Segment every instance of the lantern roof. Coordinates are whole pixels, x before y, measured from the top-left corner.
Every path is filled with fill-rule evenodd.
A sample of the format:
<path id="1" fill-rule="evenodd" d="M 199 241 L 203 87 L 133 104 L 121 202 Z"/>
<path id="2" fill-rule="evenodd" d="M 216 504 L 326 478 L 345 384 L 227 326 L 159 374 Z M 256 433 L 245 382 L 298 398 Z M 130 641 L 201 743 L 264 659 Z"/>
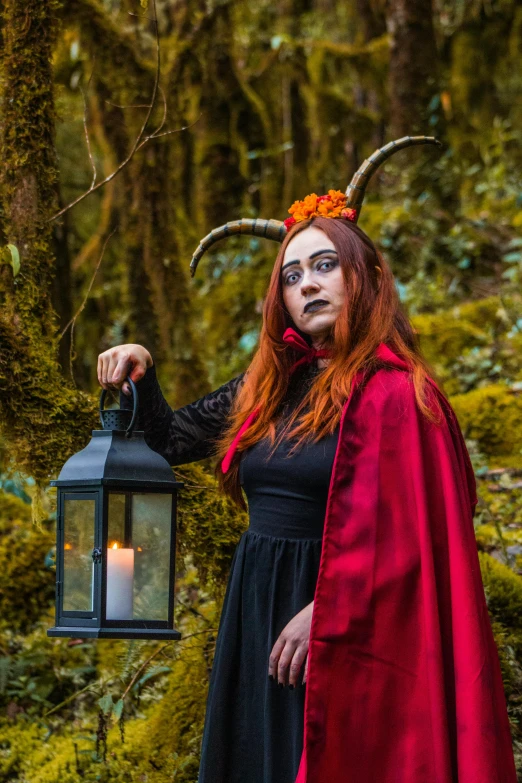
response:
<path id="1" fill-rule="evenodd" d="M 122 430 L 104 430 L 93 430 L 91 440 L 85 448 L 71 456 L 63 466 L 57 479 L 50 482 L 51 486 L 110 485 L 153 489 L 157 488 L 172 489 L 183 486 L 183 483 L 177 482 L 171 467 L 165 458 L 150 448 L 145 440 L 143 431 L 133 431 L 129 434 Z"/>

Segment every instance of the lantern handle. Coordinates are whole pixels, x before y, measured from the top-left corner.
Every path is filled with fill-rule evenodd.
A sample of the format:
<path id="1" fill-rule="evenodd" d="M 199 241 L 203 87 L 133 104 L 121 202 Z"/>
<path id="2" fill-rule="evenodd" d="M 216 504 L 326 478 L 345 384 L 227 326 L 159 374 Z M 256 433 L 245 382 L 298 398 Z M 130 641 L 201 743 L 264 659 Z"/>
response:
<path id="1" fill-rule="evenodd" d="M 124 381 L 128 381 L 132 391 L 133 403 L 133 408 L 131 420 L 125 432 L 125 437 L 130 437 L 136 420 L 138 408 L 138 393 L 135 384 L 131 378 L 127 376 Z M 100 396 L 99 407 L 100 421 L 101 419 L 102 426 L 106 426 L 103 418 L 104 406 L 107 390 L 103 389 Z"/>

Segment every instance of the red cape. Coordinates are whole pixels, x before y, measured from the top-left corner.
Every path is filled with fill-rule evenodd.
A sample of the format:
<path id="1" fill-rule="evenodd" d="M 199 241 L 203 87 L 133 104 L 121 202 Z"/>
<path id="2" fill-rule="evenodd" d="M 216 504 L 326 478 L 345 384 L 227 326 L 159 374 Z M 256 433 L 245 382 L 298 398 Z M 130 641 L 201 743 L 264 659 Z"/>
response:
<path id="1" fill-rule="evenodd" d="M 472 520 L 476 501 L 475 476 L 454 411 L 431 378 L 427 389 L 440 399 L 446 417 L 441 427 L 429 422 L 418 409 L 407 364 L 382 343 L 377 354 L 387 363 L 365 383 L 357 386 L 344 405 L 329 491 L 320 564 L 311 625 L 305 704 L 304 746 L 296 783 L 517 783 L 501 670 L 485 599 Z"/>

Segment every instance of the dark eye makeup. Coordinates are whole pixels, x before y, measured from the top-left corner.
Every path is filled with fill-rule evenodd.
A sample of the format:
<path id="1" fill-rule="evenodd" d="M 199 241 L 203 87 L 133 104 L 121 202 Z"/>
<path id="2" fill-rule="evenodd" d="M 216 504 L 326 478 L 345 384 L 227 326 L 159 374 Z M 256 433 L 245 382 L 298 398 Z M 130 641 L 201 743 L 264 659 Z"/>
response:
<path id="1" fill-rule="evenodd" d="M 338 259 L 333 257 L 319 259 L 316 265 L 316 269 L 320 269 L 323 264 L 331 264 L 330 269 L 326 269 L 327 272 L 334 268 L 338 265 Z M 286 275 L 283 272 L 283 284 L 287 285 L 292 283 L 289 282 L 291 277 L 296 274 L 299 268 L 292 271 L 288 271 Z"/>

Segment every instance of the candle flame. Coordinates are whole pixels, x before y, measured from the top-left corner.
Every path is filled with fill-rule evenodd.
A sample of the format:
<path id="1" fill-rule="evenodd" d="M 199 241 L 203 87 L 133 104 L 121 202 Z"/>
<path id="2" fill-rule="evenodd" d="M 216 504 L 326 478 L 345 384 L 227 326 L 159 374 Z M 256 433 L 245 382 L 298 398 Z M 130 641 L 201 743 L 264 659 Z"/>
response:
<path id="1" fill-rule="evenodd" d="M 64 549 L 66 550 L 70 550 L 72 549 L 72 545 L 68 542 L 64 544 Z"/>
<path id="2" fill-rule="evenodd" d="M 142 547 L 138 546 L 137 549 L 137 551 L 141 552 L 142 551 Z"/>
<path id="3" fill-rule="evenodd" d="M 114 549 L 118 549 L 119 547 L 118 542 L 114 542 L 114 543 L 111 548 Z"/>

